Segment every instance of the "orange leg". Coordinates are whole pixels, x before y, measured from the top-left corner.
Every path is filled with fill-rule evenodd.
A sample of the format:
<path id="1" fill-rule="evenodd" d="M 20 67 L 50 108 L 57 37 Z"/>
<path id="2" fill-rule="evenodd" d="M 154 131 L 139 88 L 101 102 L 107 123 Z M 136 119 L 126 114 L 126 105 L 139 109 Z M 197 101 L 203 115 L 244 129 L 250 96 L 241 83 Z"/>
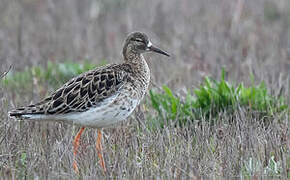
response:
<path id="1" fill-rule="evenodd" d="M 102 168 L 103 168 L 104 174 L 106 173 L 106 169 L 105 164 L 102 153 L 102 145 L 101 141 L 102 137 L 102 133 L 101 130 L 97 130 L 98 134 L 97 137 L 96 148 L 99 159 L 99 162 Z"/>
<path id="2" fill-rule="evenodd" d="M 79 131 L 75 137 L 73 144 L 73 151 L 74 149 L 73 156 L 73 167 L 74 171 L 78 174 L 79 172 L 78 165 L 76 160 L 76 156 L 78 152 L 79 142 L 81 135 L 83 132 L 85 128 L 86 127 L 82 127 Z"/>

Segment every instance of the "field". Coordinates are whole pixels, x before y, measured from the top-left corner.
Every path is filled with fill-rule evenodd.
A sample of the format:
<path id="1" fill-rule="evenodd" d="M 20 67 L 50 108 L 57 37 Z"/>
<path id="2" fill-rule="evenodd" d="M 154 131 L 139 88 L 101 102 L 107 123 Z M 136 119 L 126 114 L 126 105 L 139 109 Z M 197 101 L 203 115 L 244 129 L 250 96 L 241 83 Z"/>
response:
<path id="1" fill-rule="evenodd" d="M 290 135 L 289 131 L 290 75 L 290 0 L 257 0 L 253 1 L 237 0 L 212 1 L 208 0 L 142 0 L 138 1 L 128 0 L 69 0 L 58 1 L 28 0 L 18 1 L 0 0 L 0 74 L 4 74 L 0 82 L 0 179 L 204 179 L 286 179 L 290 177 Z M 46 123 L 17 121 L 8 117 L 8 110 L 38 101 L 51 93 L 68 79 L 86 70 L 108 63 L 122 63 L 121 51 L 124 39 L 131 31 L 142 31 L 148 34 L 152 42 L 173 55 L 169 58 L 154 54 L 144 54 L 151 70 L 151 81 L 150 90 L 140 105 L 128 120 L 104 130 L 103 149 L 108 171 L 105 177 L 99 165 L 95 146 L 96 130 L 87 128 L 82 137 L 79 159 L 80 174 L 75 174 L 72 168 L 73 151 L 72 146 L 73 139 L 80 127 L 59 123 Z"/>

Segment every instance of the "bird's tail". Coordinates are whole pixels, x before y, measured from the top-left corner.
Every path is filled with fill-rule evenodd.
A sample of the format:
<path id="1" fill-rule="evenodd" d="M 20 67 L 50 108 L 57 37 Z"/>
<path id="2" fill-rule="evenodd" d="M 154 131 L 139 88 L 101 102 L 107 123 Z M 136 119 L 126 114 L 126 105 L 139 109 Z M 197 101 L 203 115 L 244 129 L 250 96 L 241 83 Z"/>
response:
<path id="1" fill-rule="evenodd" d="M 29 119 L 33 120 L 36 117 L 44 113 L 44 112 L 39 109 L 40 108 L 35 105 L 31 105 L 26 107 L 22 107 L 9 111 L 9 113 L 8 111 L 9 117 L 13 117 L 21 120 L 25 119 L 29 120 Z"/>

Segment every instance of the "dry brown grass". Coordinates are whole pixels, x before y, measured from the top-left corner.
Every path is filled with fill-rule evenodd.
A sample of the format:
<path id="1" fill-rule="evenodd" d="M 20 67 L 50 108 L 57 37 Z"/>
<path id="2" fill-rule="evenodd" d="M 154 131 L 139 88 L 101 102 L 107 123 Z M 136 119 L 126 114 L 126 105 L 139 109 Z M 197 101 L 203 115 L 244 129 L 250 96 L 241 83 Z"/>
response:
<path id="1" fill-rule="evenodd" d="M 282 94 L 290 103 L 290 4 L 288 0 L 273 1 L 259 0 L 246 2 L 227 0 L 216 2 L 205 0 L 189 1 L 170 0 L 118 1 L 91 1 L 87 0 L 55 1 L 29 0 L 22 1 L 0 0 L 0 75 L 12 65 L 14 71 L 21 70 L 32 65 L 45 65 L 47 60 L 59 62 L 66 60 L 81 61 L 87 58 L 96 63 L 103 59 L 113 62 L 119 62 L 123 40 L 130 31 L 140 30 L 146 32 L 158 46 L 172 53 L 173 57 L 168 62 L 165 58 L 155 55 L 147 56 L 152 72 L 153 82 L 159 85 L 166 84 L 180 93 L 186 88 L 192 88 L 198 86 L 205 75 L 216 77 L 224 66 L 228 71 L 229 81 L 250 83 L 250 73 L 254 74 L 257 82 L 264 81 L 274 95 Z M 278 114 L 267 128 L 241 108 L 231 118 L 221 114 L 220 121 L 211 126 L 205 122 L 200 124 L 189 124 L 185 127 L 176 127 L 170 124 L 163 129 L 151 131 L 147 128 L 146 117 L 156 112 L 146 109 L 141 105 L 131 118 L 117 127 L 105 130 L 104 148 L 108 171 L 106 179 L 197 179 L 201 177 L 240 178 L 247 162 L 253 158 L 262 165 L 251 175 L 258 178 L 266 179 L 263 172 L 269 161 L 270 157 L 274 156 L 276 161 L 281 163 L 282 170 L 278 177 L 286 179 L 290 169 L 289 138 L 289 114 Z M 66 179 L 77 178 L 72 169 L 72 140 L 79 127 L 56 123 L 19 122 L 7 118 L 7 111 L 13 107 L 37 101 L 44 96 L 34 82 L 26 82 L 33 84 L 33 90 L 21 90 L 21 95 L 15 90 L 0 86 L 0 176 L 4 179 L 31 179 L 39 177 L 41 179 Z M 95 131 L 89 128 L 83 136 L 80 159 L 80 179 L 103 178 L 95 150 Z"/>

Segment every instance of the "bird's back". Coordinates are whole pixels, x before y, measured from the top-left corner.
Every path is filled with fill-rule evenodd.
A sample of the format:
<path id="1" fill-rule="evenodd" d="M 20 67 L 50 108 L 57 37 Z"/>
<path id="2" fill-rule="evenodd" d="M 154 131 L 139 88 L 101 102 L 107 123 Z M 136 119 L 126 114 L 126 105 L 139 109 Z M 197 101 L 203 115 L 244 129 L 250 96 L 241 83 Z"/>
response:
<path id="1" fill-rule="evenodd" d="M 76 112 L 83 112 L 88 110 L 92 107 L 99 106 L 104 100 L 113 96 L 127 83 L 128 77 L 131 71 L 130 65 L 126 64 L 121 64 L 119 65 L 113 64 L 101 67 L 82 74 L 70 80 L 57 90 L 48 97 L 41 101 L 35 104 L 30 105 L 25 107 L 18 108 L 9 112 L 10 116 L 20 117 L 24 117 L 24 115 L 51 115 L 64 114 Z"/>

